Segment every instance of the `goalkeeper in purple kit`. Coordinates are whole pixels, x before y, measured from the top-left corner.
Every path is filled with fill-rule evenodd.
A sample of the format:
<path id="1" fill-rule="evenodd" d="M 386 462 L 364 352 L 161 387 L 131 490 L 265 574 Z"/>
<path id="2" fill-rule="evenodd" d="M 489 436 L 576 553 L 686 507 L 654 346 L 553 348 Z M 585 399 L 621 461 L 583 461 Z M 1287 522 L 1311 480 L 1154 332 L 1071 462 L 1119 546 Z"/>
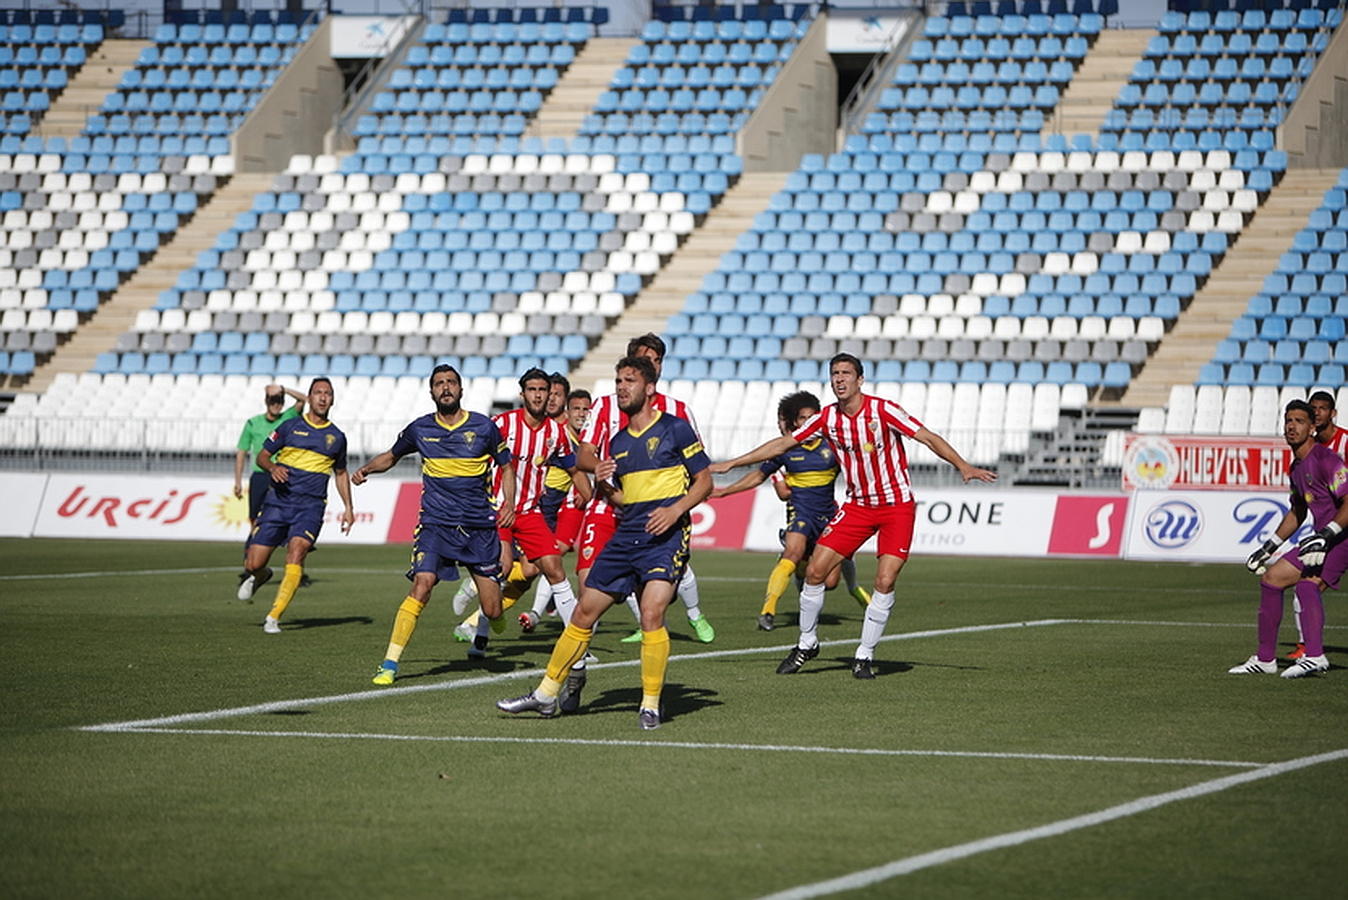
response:
<path id="1" fill-rule="evenodd" d="M 1247 568 L 1261 576 L 1261 596 L 1257 620 L 1259 649 L 1247 661 L 1228 670 L 1234 674 L 1277 674 L 1276 643 L 1283 612 L 1283 594 L 1291 586 L 1300 602 L 1300 623 L 1305 642 L 1305 655 L 1280 674 L 1287 679 L 1320 674 L 1330 669 L 1323 645 L 1324 609 L 1321 590 L 1326 586 L 1336 589 L 1348 566 L 1348 462 L 1315 440 L 1314 414 L 1307 402 L 1293 399 L 1285 408 L 1284 437 L 1294 454 L 1288 473 L 1291 484 L 1290 508 L 1269 539 L 1247 560 Z M 1270 565 L 1269 561 L 1284 541 L 1295 533 L 1309 513 L 1313 530 L 1299 541 L 1295 549 Z"/>

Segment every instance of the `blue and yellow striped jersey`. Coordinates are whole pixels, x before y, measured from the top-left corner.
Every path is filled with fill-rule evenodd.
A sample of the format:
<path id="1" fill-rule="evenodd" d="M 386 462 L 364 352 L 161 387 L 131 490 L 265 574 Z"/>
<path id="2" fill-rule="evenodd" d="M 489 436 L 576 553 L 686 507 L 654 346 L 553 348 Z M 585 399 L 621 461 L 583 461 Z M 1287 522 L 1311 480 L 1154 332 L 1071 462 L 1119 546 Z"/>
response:
<path id="1" fill-rule="evenodd" d="M 820 516 L 831 517 L 836 510 L 835 483 L 839 473 L 837 461 L 827 441 L 820 438 L 814 438 L 760 465 L 760 471 L 768 477 L 780 469 L 784 470 L 786 483 L 792 492 L 789 502 L 792 517 L 797 516 L 812 518 Z"/>
<path id="2" fill-rule="evenodd" d="M 623 502 L 618 514 L 617 533 L 644 531 L 646 519 L 654 509 L 675 503 L 686 494 L 692 477 L 710 465 L 698 435 L 686 420 L 659 412 L 653 421 L 641 432 L 634 432 L 630 425 L 617 432 L 610 441 L 608 454 L 617 464 L 615 480 L 622 493 Z"/>
<path id="3" fill-rule="evenodd" d="M 466 418 L 454 427 L 447 427 L 435 413 L 425 415 L 408 424 L 398 436 L 390 451 L 399 458 L 415 452 L 422 457 L 422 489 L 420 519 L 422 524 L 459 525 L 473 527 L 496 526 L 496 513 L 492 496 L 491 465 L 503 466 L 511 462 L 511 453 L 497 425 L 488 416 L 469 411 Z"/>
<path id="4" fill-rule="evenodd" d="M 297 498 L 318 498 L 326 501 L 330 473 L 347 469 L 347 440 L 343 432 L 330 421 L 320 425 L 314 423 L 305 414 L 283 421 L 268 437 L 261 448 L 270 454 L 273 463 L 285 466 L 290 472 L 288 483 L 273 482 L 272 491 L 278 499 Z"/>

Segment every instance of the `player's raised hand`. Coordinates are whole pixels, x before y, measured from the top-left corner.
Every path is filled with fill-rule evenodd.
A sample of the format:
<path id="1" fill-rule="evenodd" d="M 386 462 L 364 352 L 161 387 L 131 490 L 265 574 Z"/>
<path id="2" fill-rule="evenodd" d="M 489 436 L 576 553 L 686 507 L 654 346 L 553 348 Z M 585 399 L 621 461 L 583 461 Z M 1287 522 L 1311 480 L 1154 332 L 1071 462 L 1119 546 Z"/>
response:
<path id="1" fill-rule="evenodd" d="M 961 475 L 965 484 L 972 480 L 976 480 L 989 483 L 996 481 L 998 476 L 994 471 L 971 466 L 961 471 Z"/>

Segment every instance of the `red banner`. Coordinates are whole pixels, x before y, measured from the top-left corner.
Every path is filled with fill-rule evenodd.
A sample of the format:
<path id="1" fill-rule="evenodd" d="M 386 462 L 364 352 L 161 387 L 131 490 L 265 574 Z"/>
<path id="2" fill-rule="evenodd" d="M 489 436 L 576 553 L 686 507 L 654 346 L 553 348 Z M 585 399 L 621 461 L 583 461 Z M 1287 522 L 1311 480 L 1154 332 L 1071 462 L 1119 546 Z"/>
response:
<path id="1" fill-rule="evenodd" d="M 1287 491 L 1287 470 L 1291 460 L 1291 452 L 1284 440 L 1277 438 L 1218 436 L 1129 434 L 1125 439 L 1121 486 L 1126 490 L 1142 489 L 1163 490 L 1256 490 Z"/>

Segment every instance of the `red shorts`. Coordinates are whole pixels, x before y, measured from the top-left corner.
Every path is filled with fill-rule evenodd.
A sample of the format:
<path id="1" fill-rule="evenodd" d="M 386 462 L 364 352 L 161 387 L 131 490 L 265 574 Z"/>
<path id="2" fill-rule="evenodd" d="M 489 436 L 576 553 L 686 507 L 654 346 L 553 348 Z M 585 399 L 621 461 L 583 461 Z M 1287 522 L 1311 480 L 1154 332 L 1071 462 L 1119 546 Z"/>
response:
<path id="1" fill-rule="evenodd" d="M 579 535 L 586 510 L 566 504 L 558 511 L 557 524 L 555 534 L 558 541 L 566 545 L 568 549 L 573 548 Z"/>
<path id="2" fill-rule="evenodd" d="M 609 541 L 616 529 L 616 518 L 613 512 L 603 512 L 594 514 L 586 513 L 580 532 L 579 555 L 576 565 L 577 572 L 590 569 L 599 553 Z"/>
<path id="3" fill-rule="evenodd" d="M 908 558 L 914 531 L 916 504 L 911 502 L 879 507 L 863 507 L 849 502 L 842 505 L 816 542 L 846 557 L 851 557 L 862 544 L 873 535 L 877 535 L 876 556 L 894 556 L 904 560 Z"/>
<path id="4" fill-rule="evenodd" d="M 525 559 L 533 561 L 545 556 L 559 554 L 554 534 L 548 527 L 541 512 L 536 510 L 531 512 L 517 513 L 513 525 L 509 528 L 499 528 L 498 533 L 502 542 L 509 542 L 517 546 Z"/>

